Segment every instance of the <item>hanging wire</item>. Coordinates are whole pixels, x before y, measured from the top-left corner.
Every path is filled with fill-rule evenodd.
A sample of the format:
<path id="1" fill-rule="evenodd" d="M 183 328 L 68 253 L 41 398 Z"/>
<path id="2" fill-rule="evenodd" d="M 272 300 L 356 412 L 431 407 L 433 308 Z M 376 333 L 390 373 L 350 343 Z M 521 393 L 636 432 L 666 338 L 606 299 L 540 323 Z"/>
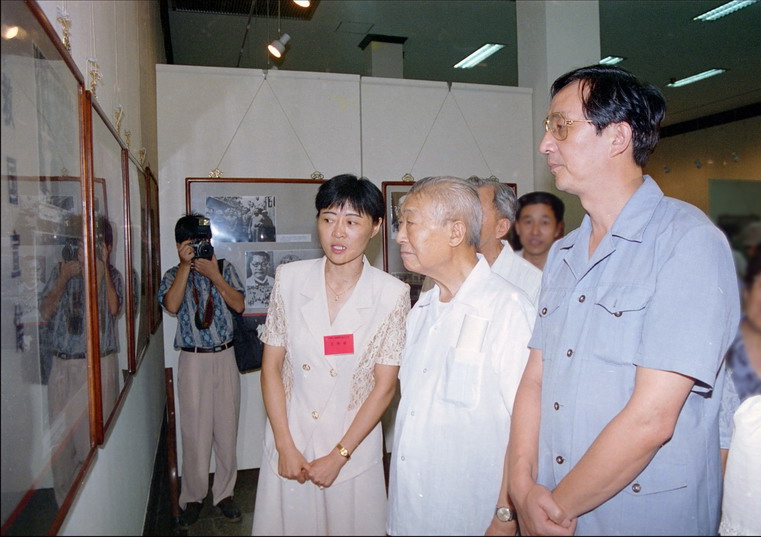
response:
<path id="1" fill-rule="evenodd" d="M 495 176 L 484 155 L 469 123 L 465 115 L 460 107 L 455 94 L 451 92 L 451 82 L 450 85 L 450 93 L 452 93 L 452 97 L 454 102 L 458 109 L 465 123 L 476 146 L 479 152 L 484 163 L 493 177 Z"/>
<path id="2" fill-rule="evenodd" d="M 483 153 L 470 125 L 457 100 L 456 97 L 452 91 L 452 82 L 447 82 L 448 88 L 447 94 L 441 104 L 424 140 L 423 144 L 420 149 L 410 170 L 410 172 L 413 170 L 425 145 L 450 94 L 460 114 L 463 119 L 474 142 L 484 163 L 493 177 L 494 177 L 493 171 L 489 165 Z M 411 173 L 406 173 L 404 177 L 405 181 L 411 180 L 412 176 Z"/>
<path id="3" fill-rule="evenodd" d="M 251 6 L 249 11 L 247 23 L 246 28 L 244 35 L 243 40 L 239 53 L 238 59 L 235 67 L 240 67 L 241 58 L 243 54 L 249 31 L 251 24 L 252 17 L 255 5 L 257 0 L 251 0 Z"/>
<path id="4" fill-rule="evenodd" d="M 432 130 L 435 125 L 441 111 L 449 95 L 449 91 L 448 91 L 438 110 L 434 119 L 417 154 L 414 161 L 412 166 L 410 168 L 410 172 L 414 169 L 414 167 L 418 160 L 421 153 L 427 142 L 429 136 Z M 408 176 L 412 177 L 410 173 L 404 175 L 406 177 Z M 451 88 L 451 83 L 448 83 L 450 90 Z"/>
<path id="5" fill-rule="evenodd" d="M 224 158 L 232 142 L 239 131 L 243 122 L 254 102 L 259 92 L 264 85 L 264 81 L 257 89 L 247 108 L 237 126 L 221 157 L 220 158 L 217 165 L 214 170 L 219 171 L 219 166 Z M 264 80 L 266 81 L 267 75 L 265 71 Z"/>
<path id="6" fill-rule="evenodd" d="M 316 169 L 311 158 L 293 125 L 291 122 L 280 101 L 270 84 L 265 77 L 265 82 L 269 86 L 272 93 L 288 123 L 302 148 L 310 163 L 315 171 Z"/>

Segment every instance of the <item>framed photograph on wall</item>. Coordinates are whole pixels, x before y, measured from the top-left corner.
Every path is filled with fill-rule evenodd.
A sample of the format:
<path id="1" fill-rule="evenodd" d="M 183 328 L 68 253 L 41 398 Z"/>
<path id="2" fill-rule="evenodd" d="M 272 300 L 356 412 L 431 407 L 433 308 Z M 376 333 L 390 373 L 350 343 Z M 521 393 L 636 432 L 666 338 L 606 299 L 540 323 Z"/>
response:
<path id="1" fill-rule="evenodd" d="M 145 214 L 148 220 L 143 223 L 148 231 L 143 240 L 147 243 L 148 265 L 150 269 L 148 276 L 149 285 L 148 289 L 149 315 L 149 323 L 151 335 L 156 332 L 162 321 L 162 309 L 157 299 L 158 292 L 162 276 L 161 267 L 158 187 L 157 181 L 150 168 L 145 167 L 145 178 L 147 189 L 147 209 Z"/>
<path id="2" fill-rule="evenodd" d="M 414 183 L 405 181 L 382 182 L 381 186 L 386 206 L 386 211 L 383 229 L 383 268 L 387 272 L 410 285 L 411 300 L 412 304 L 416 302 L 420 294 L 424 278 L 422 275 L 406 270 L 401 259 L 399 245 L 395 242 L 399 224 L 399 209 L 405 197 Z"/>
<path id="3" fill-rule="evenodd" d="M 212 230 L 212 244 L 217 259 L 227 259 L 235 268 L 244 285 L 245 305 L 244 316 L 265 318 L 276 269 L 279 264 L 305 259 L 317 258 L 323 255 L 315 227 L 316 217 L 314 201 L 318 188 L 323 181 L 310 179 L 220 178 L 186 178 L 186 212 L 200 214 L 209 218 Z"/>

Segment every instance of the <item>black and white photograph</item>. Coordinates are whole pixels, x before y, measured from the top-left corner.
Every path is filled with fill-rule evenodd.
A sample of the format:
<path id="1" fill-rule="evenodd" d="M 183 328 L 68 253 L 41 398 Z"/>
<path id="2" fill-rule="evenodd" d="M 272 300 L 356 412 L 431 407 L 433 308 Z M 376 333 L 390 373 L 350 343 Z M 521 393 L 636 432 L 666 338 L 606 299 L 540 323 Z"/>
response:
<path id="1" fill-rule="evenodd" d="M 274 272 L 273 255 L 272 251 L 255 250 L 246 252 L 245 256 L 246 264 L 245 303 L 246 310 L 255 309 L 266 309 L 269 304 L 270 295 L 274 284 Z"/>
<path id="2" fill-rule="evenodd" d="M 225 242 L 276 242 L 275 207 L 275 196 L 220 196 L 206 198 L 206 216 L 211 220 L 213 237 L 216 241 Z"/>

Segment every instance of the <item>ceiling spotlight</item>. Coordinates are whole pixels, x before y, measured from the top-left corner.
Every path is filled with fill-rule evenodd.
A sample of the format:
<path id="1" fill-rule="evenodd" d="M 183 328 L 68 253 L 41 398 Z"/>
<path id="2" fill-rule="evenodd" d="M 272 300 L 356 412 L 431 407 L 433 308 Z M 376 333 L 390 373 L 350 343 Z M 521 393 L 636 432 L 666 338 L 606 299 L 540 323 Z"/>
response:
<path id="1" fill-rule="evenodd" d="M 285 51 L 285 46 L 291 38 L 287 33 L 283 33 L 280 38 L 275 40 L 267 46 L 270 53 L 276 58 L 281 58 Z"/>
<path id="2" fill-rule="evenodd" d="M 294 3 L 299 6 L 303 8 L 307 8 L 310 7 L 310 0 L 293 0 Z"/>

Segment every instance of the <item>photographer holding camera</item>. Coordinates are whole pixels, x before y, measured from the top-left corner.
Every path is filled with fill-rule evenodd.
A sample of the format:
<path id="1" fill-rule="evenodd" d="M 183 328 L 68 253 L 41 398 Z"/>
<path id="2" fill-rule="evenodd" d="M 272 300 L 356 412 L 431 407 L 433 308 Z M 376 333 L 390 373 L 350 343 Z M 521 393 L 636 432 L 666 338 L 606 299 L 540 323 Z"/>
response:
<path id="1" fill-rule="evenodd" d="M 88 418 L 87 367 L 86 353 L 88 334 L 86 327 L 83 269 L 84 257 L 80 239 L 68 238 L 61 251 L 61 261 L 55 265 L 41 294 L 40 305 L 40 316 L 46 323 L 46 340 L 50 348 L 51 366 L 48 382 L 48 402 L 51 430 L 60 431 L 60 435 L 53 435 L 51 442 L 54 454 L 52 466 L 55 496 L 61 505 L 90 449 Z M 122 310 L 123 296 L 123 279 L 121 273 L 108 261 L 113 245 L 113 229 L 106 217 L 97 217 L 95 238 L 97 295 L 99 316 L 99 329 L 103 415 L 108 417 L 116 400 L 118 391 L 118 333 L 116 321 Z"/>
<path id="2" fill-rule="evenodd" d="M 244 311 L 243 285 L 233 265 L 223 260 L 221 273 L 211 241 L 212 236 L 209 218 L 196 214 L 189 214 L 179 219 L 175 226 L 175 236 L 180 263 L 165 272 L 159 289 L 158 300 L 164 309 L 178 318 L 174 348 L 180 351 L 178 366 L 178 384 L 179 414 L 183 453 L 181 494 L 178 502 L 183 510 L 179 519 L 179 528 L 186 529 L 196 522 L 208 491 L 211 451 L 213 446 L 216 459 L 216 469 L 212 485 L 213 502 L 228 521 L 238 522 L 242 513 L 232 498 L 237 477 L 237 434 L 240 404 L 240 380 L 233 347 L 233 319 L 229 308 L 239 312 Z"/>

